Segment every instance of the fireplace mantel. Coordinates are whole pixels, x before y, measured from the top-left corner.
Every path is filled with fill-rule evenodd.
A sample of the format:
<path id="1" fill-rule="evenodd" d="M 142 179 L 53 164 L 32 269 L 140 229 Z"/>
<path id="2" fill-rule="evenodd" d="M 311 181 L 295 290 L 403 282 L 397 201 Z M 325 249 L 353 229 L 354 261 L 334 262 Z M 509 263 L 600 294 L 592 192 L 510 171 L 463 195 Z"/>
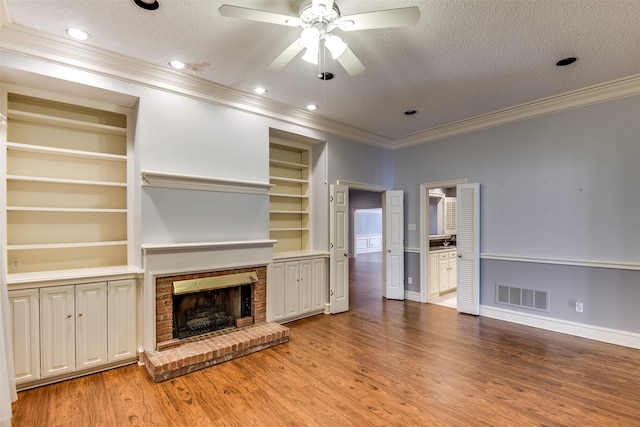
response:
<path id="1" fill-rule="evenodd" d="M 270 265 L 273 261 L 273 247 L 276 241 L 268 239 L 257 240 L 215 242 L 171 243 L 151 243 L 142 245 L 144 272 L 143 305 L 143 351 L 153 351 L 156 347 L 156 334 L 155 327 L 156 277 L 170 275 L 174 275 Z"/>

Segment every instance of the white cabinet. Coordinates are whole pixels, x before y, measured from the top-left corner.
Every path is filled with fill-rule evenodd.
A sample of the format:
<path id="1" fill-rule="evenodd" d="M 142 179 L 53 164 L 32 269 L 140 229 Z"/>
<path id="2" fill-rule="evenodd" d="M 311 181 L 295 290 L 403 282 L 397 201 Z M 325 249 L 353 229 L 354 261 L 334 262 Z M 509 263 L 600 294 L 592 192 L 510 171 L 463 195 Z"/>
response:
<path id="1" fill-rule="evenodd" d="M 442 250 L 429 253 L 428 258 L 428 292 L 429 296 L 435 296 L 455 290 L 457 287 L 457 251 L 455 250 Z"/>
<path id="2" fill-rule="evenodd" d="M 75 371 L 75 319 L 74 286 L 63 286 L 61 287 L 44 288 L 40 290 L 40 312 L 41 350 L 42 377 L 52 376 Z"/>
<path id="3" fill-rule="evenodd" d="M 285 304 L 284 300 L 285 290 L 285 266 L 283 262 L 273 263 L 272 269 L 272 273 L 269 278 L 267 290 L 267 307 L 269 316 L 269 320 L 277 322 L 285 319 Z"/>
<path id="4" fill-rule="evenodd" d="M 380 252 L 382 249 L 382 236 L 378 235 L 373 236 L 360 236 L 356 237 L 355 241 L 356 249 L 356 254 L 365 253 L 376 252 Z"/>
<path id="5" fill-rule="evenodd" d="M 96 283 L 45 288 L 40 289 L 41 326 L 42 358 L 42 377 L 54 376 L 105 364 L 107 360 L 107 282 Z"/>
<path id="6" fill-rule="evenodd" d="M 76 369 L 80 370 L 102 365 L 107 363 L 107 293 L 107 282 L 77 285 L 75 291 L 76 316 L 75 327 L 76 359 Z"/>
<path id="7" fill-rule="evenodd" d="M 111 363 L 126 359 L 130 359 L 137 356 L 136 348 L 137 336 L 135 324 L 137 324 L 136 314 L 136 281 L 133 279 L 114 281 L 108 283 L 108 311 L 107 315 L 108 323 L 108 362 Z"/>
<path id="8" fill-rule="evenodd" d="M 300 279 L 300 261 L 287 261 L 284 266 L 285 272 L 284 291 L 284 295 L 285 317 L 290 318 L 295 317 L 299 315 L 300 311 L 301 288 Z"/>
<path id="9" fill-rule="evenodd" d="M 10 310 L 10 329 L 13 341 L 16 381 L 18 385 L 52 377 L 69 378 L 85 371 L 117 363 L 135 360 L 137 343 L 136 279 L 66 285 L 14 290 L 9 290 Z"/>
<path id="10" fill-rule="evenodd" d="M 277 262 L 274 262 L 271 276 L 268 286 L 269 291 L 268 304 L 271 321 L 284 321 L 302 317 L 324 311 L 326 288 L 326 260 L 322 258 L 307 258 Z"/>
<path id="11" fill-rule="evenodd" d="M 454 290 L 457 286 L 457 254 L 455 250 L 451 251 L 440 251 L 438 254 L 439 289 L 440 294 Z"/>
<path id="12" fill-rule="evenodd" d="M 439 295 L 440 290 L 439 277 L 438 254 L 435 252 L 433 252 L 428 254 L 428 296 L 430 297 Z"/>
<path id="13" fill-rule="evenodd" d="M 11 335 L 13 339 L 14 363 L 16 384 L 19 384 L 40 378 L 40 345 L 39 304 L 38 289 L 21 290 L 9 291 Z"/>

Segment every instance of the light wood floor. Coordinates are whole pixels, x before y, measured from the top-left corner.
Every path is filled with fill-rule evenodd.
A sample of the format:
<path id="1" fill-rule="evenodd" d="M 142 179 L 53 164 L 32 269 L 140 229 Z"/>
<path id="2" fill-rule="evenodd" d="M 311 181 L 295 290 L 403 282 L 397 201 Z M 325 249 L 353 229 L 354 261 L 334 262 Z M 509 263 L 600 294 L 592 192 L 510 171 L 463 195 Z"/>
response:
<path id="1" fill-rule="evenodd" d="M 441 426 L 640 426 L 640 351 L 506 323 L 490 319 L 458 314 L 450 308 L 411 302 L 381 300 L 379 260 L 372 257 L 352 266 L 351 311 L 338 315 L 320 315 L 288 324 L 291 328 L 291 342 L 157 385 L 150 380 L 143 367 L 131 366 L 19 393 L 19 400 L 14 405 L 14 426 Z"/>

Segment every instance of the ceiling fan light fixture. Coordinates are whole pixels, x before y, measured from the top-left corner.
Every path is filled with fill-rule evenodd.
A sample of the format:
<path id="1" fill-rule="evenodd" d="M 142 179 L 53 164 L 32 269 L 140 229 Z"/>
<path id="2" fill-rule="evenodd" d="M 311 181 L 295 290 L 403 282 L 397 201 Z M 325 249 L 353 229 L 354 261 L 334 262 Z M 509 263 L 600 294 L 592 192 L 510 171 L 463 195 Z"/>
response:
<path id="1" fill-rule="evenodd" d="M 259 95 L 264 95 L 268 93 L 268 90 L 266 88 L 262 87 L 256 87 L 253 92 Z"/>
<path id="2" fill-rule="evenodd" d="M 319 109 L 319 106 L 316 104 L 309 104 L 306 106 L 307 110 L 311 111 L 315 111 Z"/>
<path id="3" fill-rule="evenodd" d="M 317 45 L 311 45 L 306 48 L 306 50 L 304 54 L 303 53 L 302 59 L 312 64 L 317 65 L 318 65 L 318 58 L 319 50 Z"/>
<path id="4" fill-rule="evenodd" d="M 347 44 L 338 36 L 332 34 L 328 34 L 325 38 L 325 45 L 330 52 L 334 60 L 342 56 L 346 50 Z"/>

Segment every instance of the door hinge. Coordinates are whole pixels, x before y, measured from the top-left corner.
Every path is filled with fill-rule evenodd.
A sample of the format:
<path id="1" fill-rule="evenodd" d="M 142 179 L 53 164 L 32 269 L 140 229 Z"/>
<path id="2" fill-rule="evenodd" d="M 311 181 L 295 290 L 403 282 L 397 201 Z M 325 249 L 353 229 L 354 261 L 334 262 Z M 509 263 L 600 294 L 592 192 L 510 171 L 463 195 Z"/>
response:
<path id="1" fill-rule="evenodd" d="M 330 203 L 333 202 L 334 199 L 333 196 L 330 196 Z"/>
<path id="2" fill-rule="evenodd" d="M 332 243 L 330 243 L 330 249 L 333 249 L 334 248 L 334 244 Z"/>

